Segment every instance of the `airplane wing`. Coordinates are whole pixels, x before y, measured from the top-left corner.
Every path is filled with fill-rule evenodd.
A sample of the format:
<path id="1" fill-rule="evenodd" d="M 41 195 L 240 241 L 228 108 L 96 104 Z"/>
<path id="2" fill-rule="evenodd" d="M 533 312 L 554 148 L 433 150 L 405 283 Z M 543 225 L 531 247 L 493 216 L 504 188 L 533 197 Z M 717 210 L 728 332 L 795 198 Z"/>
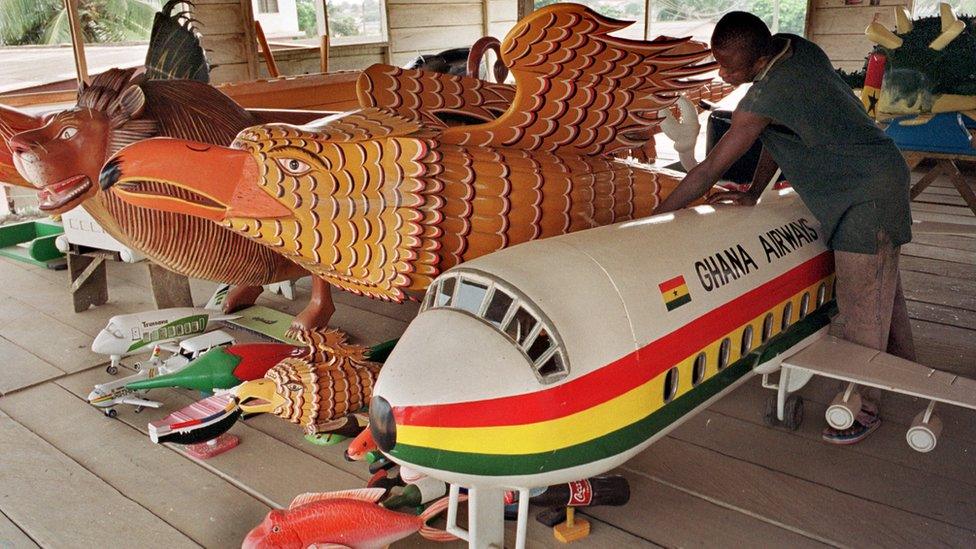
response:
<path id="1" fill-rule="evenodd" d="M 163 405 L 159 402 L 154 401 L 131 396 L 126 396 L 119 400 L 119 403 L 124 404 L 135 406 L 147 407 L 152 408 L 159 408 Z"/>
<path id="2" fill-rule="evenodd" d="M 178 342 L 170 340 L 163 342 L 157 344 L 161 350 L 171 353 L 177 353 L 181 350 Z"/>
<path id="3" fill-rule="evenodd" d="M 972 409 L 976 409 L 976 380 L 937 370 L 832 336 L 827 336 L 782 362 L 782 366 L 808 371 L 818 375 L 855 383 Z"/>

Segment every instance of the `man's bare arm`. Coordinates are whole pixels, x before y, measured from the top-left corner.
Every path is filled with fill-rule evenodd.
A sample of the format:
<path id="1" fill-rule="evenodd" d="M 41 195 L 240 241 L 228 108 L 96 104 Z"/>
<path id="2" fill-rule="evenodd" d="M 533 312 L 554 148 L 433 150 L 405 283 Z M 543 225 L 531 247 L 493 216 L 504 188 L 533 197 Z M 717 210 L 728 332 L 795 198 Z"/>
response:
<path id="1" fill-rule="evenodd" d="M 701 163 L 690 171 L 674 190 L 655 210 L 655 214 L 676 210 L 684 207 L 707 193 L 725 171 L 748 150 L 770 122 L 768 118 L 746 111 L 734 111 L 730 128 Z"/>
<path id="2" fill-rule="evenodd" d="M 750 188 L 746 191 L 730 191 L 713 194 L 708 199 L 708 204 L 729 203 L 741 205 L 755 205 L 761 195 L 776 173 L 778 165 L 764 146 L 759 157 Z"/>

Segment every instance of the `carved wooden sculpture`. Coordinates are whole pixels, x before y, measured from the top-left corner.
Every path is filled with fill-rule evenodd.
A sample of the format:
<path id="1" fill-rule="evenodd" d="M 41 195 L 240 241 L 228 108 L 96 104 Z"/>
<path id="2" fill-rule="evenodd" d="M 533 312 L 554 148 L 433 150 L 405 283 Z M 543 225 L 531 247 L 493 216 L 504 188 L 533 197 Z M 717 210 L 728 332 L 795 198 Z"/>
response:
<path id="1" fill-rule="evenodd" d="M 243 130 L 230 149 L 179 140 L 146 140 L 122 150 L 107 164 L 101 181 L 124 200 L 138 206 L 185 213 L 214 220 L 289 257 L 332 284 L 352 292 L 399 302 L 411 291 L 423 290 L 438 273 L 463 261 L 517 243 L 648 215 L 681 178 L 679 173 L 635 167 L 609 157 L 617 151 L 642 146 L 682 90 L 700 90 L 706 81 L 690 79 L 715 69 L 705 49 L 689 46 L 687 39 L 636 41 L 608 36 L 629 23 L 607 19 L 580 5 L 559 4 L 538 10 L 515 26 L 502 45 L 502 57 L 517 81 L 514 96 L 509 87 L 456 76 L 376 66 L 366 71 L 359 83 L 363 110 L 327 118 L 303 127 L 269 124 Z M 193 194 L 160 198 L 150 186 L 168 184 Z M 167 161 L 175 156 L 186 160 L 178 164 Z"/>
<path id="2" fill-rule="evenodd" d="M 241 285 L 225 304 L 229 311 L 250 304 L 261 293 L 260 285 L 303 276 L 306 271 L 273 251 L 205 219 L 174 212 L 136 208 L 120 200 L 110 191 L 100 191 L 96 183 L 104 160 L 125 145 L 147 137 L 164 136 L 185 138 L 207 143 L 229 144 L 239 131 L 261 121 L 206 83 L 207 67 L 198 41 L 180 14 L 170 14 L 177 2 L 169 1 L 156 19 L 144 76 L 133 69 L 113 69 L 94 77 L 91 84 L 80 89 L 77 106 L 39 119 L 8 108 L 0 109 L 0 132 L 21 176 L 39 189 L 40 209 L 54 215 L 82 205 L 110 235 L 169 269 L 188 276 Z M 303 326 L 324 326 L 333 310 L 327 287 L 318 284 L 313 306 L 302 313 L 296 324 Z M 164 196 L 187 198 L 192 194 L 172 186 L 146 183 L 149 191 Z M 8 164 L 0 150 L 0 169 Z M 183 160 L 175 157 L 167 160 L 177 164 Z"/>
<path id="3" fill-rule="evenodd" d="M 287 358 L 269 370 L 262 379 L 249 381 L 237 387 L 235 393 L 244 414 L 271 413 L 303 427 L 308 436 L 328 432 L 344 421 L 344 416 L 360 411 L 366 407 L 372 394 L 372 388 L 381 367 L 380 363 L 370 362 L 365 357 L 366 347 L 348 344 L 345 335 L 335 330 L 313 331 L 302 331 L 297 335 L 308 348 L 308 358 Z"/>

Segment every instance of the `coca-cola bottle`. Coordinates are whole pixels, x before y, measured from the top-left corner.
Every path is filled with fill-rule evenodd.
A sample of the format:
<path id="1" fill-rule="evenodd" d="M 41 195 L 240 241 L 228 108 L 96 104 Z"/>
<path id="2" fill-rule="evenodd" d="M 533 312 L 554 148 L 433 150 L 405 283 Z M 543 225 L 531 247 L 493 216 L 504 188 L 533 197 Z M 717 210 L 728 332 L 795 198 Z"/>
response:
<path id="1" fill-rule="evenodd" d="M 618 506 L 624 505 L 629 501 L 630 493 L 629 484 L 626 478 L 618 475 L 607 475 L 551 486 L 544 493 L 530 497 L 530 504 L 547 507 L 563 506 L 584 507 L 603 505 Z"/>

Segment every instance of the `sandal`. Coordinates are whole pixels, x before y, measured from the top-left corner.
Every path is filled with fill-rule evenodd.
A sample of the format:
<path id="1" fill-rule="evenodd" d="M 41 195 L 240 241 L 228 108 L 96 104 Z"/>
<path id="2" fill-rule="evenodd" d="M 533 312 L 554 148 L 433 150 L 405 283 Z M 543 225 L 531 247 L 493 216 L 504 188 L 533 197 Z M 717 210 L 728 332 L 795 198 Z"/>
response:
<path id="1" fill-rule="evenodd" d="M 828 426 L 823 431 L 822 436 L 823 440 L 829 443 L 841 445 L 846 445 L 858 443 L 875 431 L 881 425 L 881 420 L 874 405 L 869 407 L 874 409 L 870 411 L 866 405 L 858 414 L 852 426 L 843 430 L 838 430 Z"/>

